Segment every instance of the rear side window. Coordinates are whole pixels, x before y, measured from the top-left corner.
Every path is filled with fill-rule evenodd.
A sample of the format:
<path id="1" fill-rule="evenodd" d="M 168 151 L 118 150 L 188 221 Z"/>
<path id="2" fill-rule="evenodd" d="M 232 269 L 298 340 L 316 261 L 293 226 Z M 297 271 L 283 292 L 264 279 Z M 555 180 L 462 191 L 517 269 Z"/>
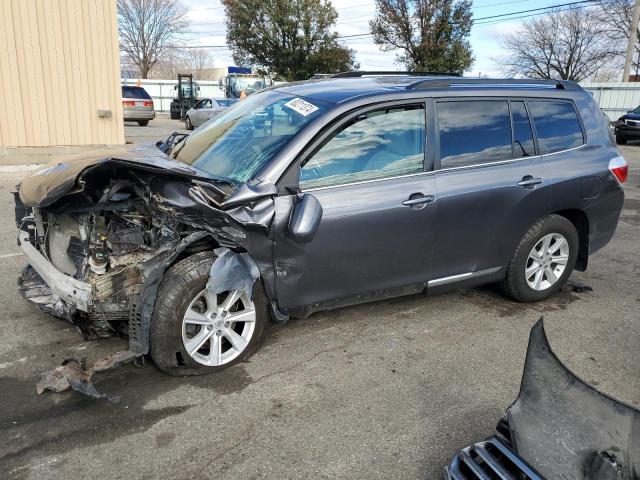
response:
<path id="1" fill-rule="evenodd" d="M 127 86 L 122 86 L 122 97 L 124 98 L 151 99 L 150 95 L 146 91 L 143 87 Z"/>
<path id="2" fill-rule="evenodd" d="M 391 107 L 365 113 L 354 118 L 342 127 L 313 154 L 300 169 L 300 188 L 314 188 L 396 176 L 422 172 L 425 148 L 425 113 L 423 105 L 408 105 L 410 106 Z"/>
<path id="3" fill-rule="evenodd" d="M 504 160 L 512 158 L 512 146 L 511 123 L 507 101 L 489 101 L 480 100 L 476 101 L 437 102 L 437 111 L 440 140 L 440 168 L 452 168 Z"/>
<path id="4" fill-rule="evenodd" d="M 580 146 L 584 143 L 584 139 L 582 129 L 575 110 L 571 102 L 564 101 L 528 101 L 529 108 L 534 121 L 540 154 L 545 154 L 552 153 Z"/>
<path id="5" fill-rule="evenodd" d="M 514 154 L 515 158 L 525 157 L 534 155 L 535 153 L 533 134 L 528 114 L 525 105 L 523 101 L 514 101 L 510 102 L 513 126 L 513 132 Z"/>

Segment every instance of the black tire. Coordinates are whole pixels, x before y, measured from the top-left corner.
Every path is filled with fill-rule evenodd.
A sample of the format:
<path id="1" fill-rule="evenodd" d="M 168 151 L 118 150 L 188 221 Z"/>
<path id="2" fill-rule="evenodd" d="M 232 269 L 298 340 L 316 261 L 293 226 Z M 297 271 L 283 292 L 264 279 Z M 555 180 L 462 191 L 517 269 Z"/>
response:
<path id="1" fill-rule="evenodd" d="M 143 121 L 138 121 L 139 126 L 147 126 L 149 123 L 148 119 Z"/>
<path id="2" fill-rule="evenodd" d="M 563 216 L 553 214 L 542 218 L 530 227 L 519 243 L 507 267 L 506 275 L 502 285 L 505 292 L 517 302 L 536 302 L 546 299 L 558 292 L 566 282 L 573 270 L 576 262 L 579 246 L 578 234 L 573 223 Z M 569 248 L 568 260 L 564 271 L 560 277 L 554 284 L 543 290 L 536 290 L 530 287 L 525 278 L 525 271 L 529 254 L 542 237 L 552 233 L 558 233 L 564 236 L 567 241 Z"/>
<path id="3" fill-rule="evenodd" d="M 216 257 L 212 252 L 203 252 L 191 256 L 173 265 L 166 273 L 159 287 L 152 319 L 150 337 L 150 355 L 155 364 L 166 373 L 176 376 L 197 375 L 213 373 L 245 360 L 258 350 L 268 329 L 270 319 L 267 299 L 261 282 L 258 278 L 253 291 L 253 300 L 256 312 L 256 322 L 255 329 L 247 347 L 240 355 L 230 362 L 221 366 L 205 366 L 192 359 L 185 349 L 182 340 L 182 320 L 189 304 L 200 291 L 204 290 L 208 279 L 211 266 Z"/>
<path id="4" fill-rule="evenodd" d="M 624 145 L 627 143 L 627 139 L 625 137 L 618 135 L 616 135 L 616 143 L 619 145 Z"/>
<path id="5" fill-rule="evenodd" d="M 188 130 L 194 130 L 194 126 L 193 126 L 189 117 L 187 115 L 185 118 L 185 128 Z"/>

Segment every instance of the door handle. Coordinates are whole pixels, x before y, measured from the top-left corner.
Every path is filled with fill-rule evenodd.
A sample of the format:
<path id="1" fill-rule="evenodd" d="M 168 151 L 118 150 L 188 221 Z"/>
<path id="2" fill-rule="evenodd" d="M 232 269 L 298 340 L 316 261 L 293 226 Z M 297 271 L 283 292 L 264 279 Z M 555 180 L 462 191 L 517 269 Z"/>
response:
<path id="1" fill-rule="evenodd" d="M 537 185 L 541 184 L 543 182 L 542 178 L 535 178 L 529 175 L 527 175 L 519 182 L 516 184 L 519 186 L 526 187 L 524 188 L 534 187 Z"/>
<path id="2" fill-rule="evenodd" d="M 429 203 L 433 202 L 435 198 L 433 195 L 427 195 L 421 197 L 415 198 L 411 198 L 402 202 L 403 205 L 407 206 L 411 206 Z"/>

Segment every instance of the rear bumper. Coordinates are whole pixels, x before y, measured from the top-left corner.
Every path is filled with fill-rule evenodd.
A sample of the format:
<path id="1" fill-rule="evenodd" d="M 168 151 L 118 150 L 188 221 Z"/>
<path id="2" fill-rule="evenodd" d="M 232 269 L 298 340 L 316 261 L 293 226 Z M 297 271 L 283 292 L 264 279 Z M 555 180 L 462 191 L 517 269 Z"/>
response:
<path id="1" fill-rule="evenodd" d="M 82 282 L 57 270 L 31 243 L 27 232 L 19 231 L 18 240 L 19 245 L 31 266 L 40 276 L 49 287 L 54 295 L 58 297 L 68 305 L 84 312 L 89 312 L 92 298 L 92 287 L 89 283 Z"/>
<path id="2" fill-rule="evenodd" d="M 151 120 L 155 118 L 155 110 L 146 111 L 132 110 L 124 109 L 124 121 L 132 121 L 147 120 Z"/>

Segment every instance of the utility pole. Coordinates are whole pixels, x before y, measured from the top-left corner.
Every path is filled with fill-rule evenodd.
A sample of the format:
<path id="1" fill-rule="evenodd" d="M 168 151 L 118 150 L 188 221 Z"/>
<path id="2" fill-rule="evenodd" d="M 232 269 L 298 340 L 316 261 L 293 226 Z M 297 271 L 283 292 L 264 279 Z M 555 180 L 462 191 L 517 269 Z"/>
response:
<path id="1" fill-rule="evenodd" d="M 640 0 L 636 0 L 635 3 L 632 20 L 629 33 L 628 45 L 626 55 L 623 77 L 623 82 L 628 82 L 629 80 L 630 69 L 637 36 L 638 22 L 640 18 Z"/>

